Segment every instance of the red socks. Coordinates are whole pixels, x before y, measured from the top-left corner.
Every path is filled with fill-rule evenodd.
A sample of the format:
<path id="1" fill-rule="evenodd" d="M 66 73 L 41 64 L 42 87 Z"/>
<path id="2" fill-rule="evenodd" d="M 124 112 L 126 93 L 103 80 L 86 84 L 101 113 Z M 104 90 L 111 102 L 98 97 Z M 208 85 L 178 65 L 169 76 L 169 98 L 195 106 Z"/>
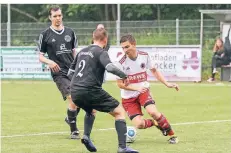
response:
<path id="1" fill-rule="evenodd" d="M 144 119 L 145 125 L 144 129 L 152 127 L 154 124 L 152 119 Z"/>
<path id="2" fill-rule="evenodd" d="M 174 131 L 172 130 L 170 125 L 168 121 L 162 113 L 160 117 L 159 118 L 158 120 L 157 118 L 158 125 L 161 129 L 166 130 L 168 131 L 168 135 L 170 136 L 174 135 Z"/>

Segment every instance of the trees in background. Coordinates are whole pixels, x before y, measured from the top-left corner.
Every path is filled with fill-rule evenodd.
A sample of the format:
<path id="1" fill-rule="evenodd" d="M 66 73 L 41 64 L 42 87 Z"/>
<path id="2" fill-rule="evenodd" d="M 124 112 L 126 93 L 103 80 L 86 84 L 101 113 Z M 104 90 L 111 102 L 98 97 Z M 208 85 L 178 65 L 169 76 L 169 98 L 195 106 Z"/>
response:
<path id="1" fill-rule="evenodd" d="M 138 20 L 174 20 L 178 18 L 182 20 L 185 19 L 199 19 L 200 17 L 199 9 L 231 9 L 231 4 L 191 4 L 193 5 L 185 4 L 121 4 L 121 20 L 125 21 Z M 117 4 L 64 4 L 59 6 L 63 9 L 64 21 L 113 21 L 117 20 Z M 47 22 L 48 20 L 47 15 L 48 17 L 48 9 L 52 4 L 11 4 L 11 22 Z M 1 23 L 7 22 L 7 5 L 1 5 Z"/>

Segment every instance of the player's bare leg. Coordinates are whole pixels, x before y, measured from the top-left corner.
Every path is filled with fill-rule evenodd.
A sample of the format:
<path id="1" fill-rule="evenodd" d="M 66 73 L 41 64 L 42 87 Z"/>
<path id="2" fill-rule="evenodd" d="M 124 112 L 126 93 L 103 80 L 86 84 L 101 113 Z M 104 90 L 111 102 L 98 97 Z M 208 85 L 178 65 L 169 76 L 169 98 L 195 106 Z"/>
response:
<path id="1" fill-rule="evenodd" d="M 118 138 L 118 142 L 119 144 L 118 151 L 116 152 L 121 153 L 140 153 L 136 150 L 133 150 L 133 149 L 126 146 L 126 138 L 127 128 L 125 118 L 125 112 L 121 105 L 119 105 L 113 110 L 114 111 L 109 113 L 114 117 L 115 117 L 115 127 L 117 132 Z"/>
<path id="2" fill-rule="evenodd" d="M 79 108 L 74 104 L 70 95 L 68 95 L 67 98 L 68 103 L 67 116 L 65 119 L 66 123 L 69 124 L 71 132 L 70 137 L 72 139 L 80 139 L 79 132 L 79 131 L 76 124 L 77 124 L 76 119 L 77 121 L 76 117 L 78 114 L 80 110 L 80 108 Z"/>
<path id="3" fill-rule="evenodd" d="M 149 128 L 155 125 L 155 123 L 153 119 L 144 119 L 143 116 L 139 115 L 138 115 L 133 118 L 132 119 L 133 126 L 134 124 L 136 128 L 140 129 L 144 129 Z M 157 126 L 157 123 L 156 124 Z"/>
<path id="4" fill-rule="evenodd" d="M 170 144 L 174 144 L 178 143 L 178 139 L 173 130 L 167 119 L 163 114 L 159 112 L 154 104 L 149 104 L 151 105 L 147 105 L 145 108 L 148 114 L 156 121 L 157 121 L 158 125 L 157 128 L 160 129 L 164 136 L 170 136 L 170 139 L 168 140 Z"/>

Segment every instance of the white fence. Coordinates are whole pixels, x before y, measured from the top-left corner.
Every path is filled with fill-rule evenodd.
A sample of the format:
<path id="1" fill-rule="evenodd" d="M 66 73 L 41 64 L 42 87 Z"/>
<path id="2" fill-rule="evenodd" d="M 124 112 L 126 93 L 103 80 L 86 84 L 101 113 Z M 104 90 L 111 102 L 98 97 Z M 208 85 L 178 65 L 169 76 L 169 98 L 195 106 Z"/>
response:
<path id="1" fill-rule="evenodd" d="M 132 33 L 136 37 L 138 45 L 196 45 L 200 44 L 200 19 L 196 20 L 177 20 L 164 20 L 156 21 L 158 20 L 146 21 L 121 21 L 120 23 L 116 23 L 116 21 L 87 22 L 65 22 L 64 24 L 74 29 L 76 33 L 79 40 L 79 45 L 87 45 L 91 42 L 92 32 L 96 27 L 96 24 L 103 23 L 108 31 L 110 36 L 112 45 L 118 45 L 118 40 L 121 39 L 117 35 L 118 29 L 121 36 L 125 33 Z M 39 33 L 48 27 L 50 23 L 11 23 L 10 28 L 8 28 L 6 23 L 1 23 L 1 46 L 34 46 L 34 40 L 38 39 Z M 216 36 L 220 35 L 220 23 L 214 20 L 204 20 L 204 34 L 203 38 L 205 43 L 211 39 L 214 40 Z M 9 35 L 7 35 L 7 30 L 8 32 Z"/>

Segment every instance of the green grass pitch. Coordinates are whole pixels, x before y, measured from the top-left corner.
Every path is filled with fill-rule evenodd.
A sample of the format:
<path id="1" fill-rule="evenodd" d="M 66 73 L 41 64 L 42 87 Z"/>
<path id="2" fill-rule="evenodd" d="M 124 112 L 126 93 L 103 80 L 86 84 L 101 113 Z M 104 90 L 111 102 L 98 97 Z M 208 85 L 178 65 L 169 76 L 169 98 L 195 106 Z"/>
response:
<path id="1" fill-rule="evenodd" d="M 179 93 L 172 89 L 169 89 L 159 83 L 151 83 L 151 92 L 156 102 L 157 108 L 167 117 L 176 133 L 179 138 L 179 143 L 175 145 L 171 145 L 166 142 L 168 138 L 163 136 L 156 128 L 151 128 L 144 130 L 138 130 L 138 135 L 136 141 L 129 145 L 133 148 L 138 150 L 142 153 L 226 153 L 231 152 L 231 83 L 217 84 L 209 84 L 179 83 L 180 87 Z M 86 153 L 88 152 L 79 140 L 69 140 L 69 128 L 64 121 L 66 114 L 66 104 L 63 100 L 55 84 L 51 81 L 2 81 L 1 85 L 2 89 L 1 113 L 1 142 L 1 149 L 2 153 Z M 99 153 L 116 153 L 117 149 L 117 137 L 114 129 L 114 120 L 110 115 L 103 113 L 98 113 L 95 122 L 91 138 L 97 147 Z M 120 91 L 115 82 L 107 82 L 104 87 L 111 95 L 120 100 Z M 82 134 L 84 111 L 81 111 L 78 117 L 78 126 Z M 131 122 L 127 119 L 127 124 L 131 126 Z"/>

